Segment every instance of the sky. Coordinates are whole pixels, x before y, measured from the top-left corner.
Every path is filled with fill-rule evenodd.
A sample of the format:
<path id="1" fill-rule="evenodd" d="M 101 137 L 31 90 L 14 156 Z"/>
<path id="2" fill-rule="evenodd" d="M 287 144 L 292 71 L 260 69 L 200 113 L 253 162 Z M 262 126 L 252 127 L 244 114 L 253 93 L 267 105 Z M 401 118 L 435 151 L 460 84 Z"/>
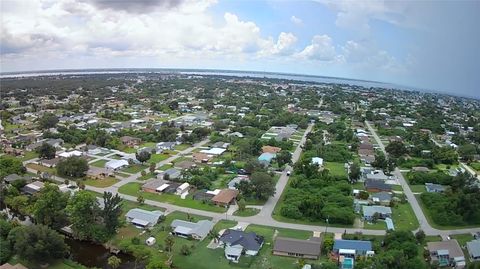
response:
<path id="1" fill-rule="evenodd" d="M 394 1 L 318 0 L 314 1 L 194 0 L 0 0 L 0 7 L 0 68 L 2 72 L 61 69 L 104 68 L 185 68 L 242 70 L 294 73 L 380 81 L 480 98 L 480 1 Z"/>

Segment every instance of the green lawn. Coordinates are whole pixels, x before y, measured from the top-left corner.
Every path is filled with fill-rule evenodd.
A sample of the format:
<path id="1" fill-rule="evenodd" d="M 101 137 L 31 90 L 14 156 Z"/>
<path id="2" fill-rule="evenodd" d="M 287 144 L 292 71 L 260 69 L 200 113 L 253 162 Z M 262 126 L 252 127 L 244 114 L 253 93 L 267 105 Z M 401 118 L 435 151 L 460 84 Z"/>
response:
<path id="1" fill-rule="evenodd" d="M 51 174 L 54 174 L 56 170 L 55 168 L 51 168 L 40 165 L 38 164 L 30 163 L 26 165 L 26 167 L 39 171 L 43 172 L 47 172 Z"/>
<path id="2" fill-rule="evenodd" d="M 202 201 L 193 200 L 190 195 L 185 199 L 181 199 L 180 196 L 172 194 L 157 194 L 145 192 L 141 192 L 141 184 L 132 182 L 124 185 L 119 188 L 119 192 L 125 194 L 134 196 L 138 196 L 141 194 L 145 199 L 172 204 L 180 206 L 192 208 L 202 210 L 216 212 L 225 212 L 226 210 L 225 208 L 212 205 L 210 204 L 200 202 Z"/>
<path id="3" fill-rule="evenodd" d="M 191 147 L 191 145 L 187 144 L 179 144 L 181 145 L 176 145 L 174 148 L 175 150 L 182 151 L 187 149 Z"/>
<path id="4" fill-rule="evenodd" d="M 90 165 L 101 168 L 104 168 L 106 163 L 109 161 L 107 160 L 101 159 L 99 160 L 94 162 L 90 164 Z"/>
<path id="5" fill-rule="evenodd" d="M 421 193 L 426 191 L 425 189 L 425 185 L 409 185 L 410 188 L 412 192 L 417 193 Z"/>
<path id="6" fill-rule="evenodd" d="M 94 187 L 105 188 L 110 186 L 118 182 L 119 180 L 113 177 L 108 177 L 104 179 L 88 179 L 83 181 L 85 185 L 93 186 Z"/>
<path id="7" fill-rule="evenodd" d="M 233 215 L 237 216 L 246 217 L 255 215 L 259 213 L 260 211 L 259 209 L 255 208 L 247 208 L 243 211 L 238 210 L 236 211 L 235 211 Z"/>
<path id="8" fill-rule="evenodd" d="M 156 143 L 152 142 L 146 142 L 142 143 L 140 146 L 139 144 L 139 148 L 148 147 L 156 148 L 154 147 L 156 147 Z"/>
<path id="9" fill-rule="evenodd" d="M 405 204 L 398 203 L 392 210 L 392 217 L 394 225 L 396 230 L 407 230 L 412 231 L 418 228 L 419 224 L 417 219 L 409 203 L 405 203 Z"/>
<path id="10" fill-rule="evenodd" d="M 155 177 L 157 175 L 150 173 L 148 173 L 144 176 L 142 176 L 136 179 L 140 180 L 147 180 Z"/>
<path id="11" fill-rule="evenodd" d="M 426 236 L 425 239 L 426 242 L 437 242 L 442 241 L 442 240 L 441 236 L 437 236 L 439 235 L 435 236 Z"/>
<path id="12" fill-rule="evenodd" d="M 122 177 L 124 177 L 125 178 L 131 176 L 128 174 L 119 172 L 115 172 L 115 175 Z"/>
<path id="13" fill-rule="evenodd" d="M 32 160 L 30 159 L 38 158 L 39 154 L 33 151 L 24 151 L 24 156 L 20 159 L 23 161 Z"/>
<path id="14" fill-rule="evenodd" d="M 65 259 L 63 260 L 59 260 L 55 261 L 48 265 L 48 269 L 86 269 L 88 268 L 71 260 Z M 9 259 L 8 263 L 13 264 L 11 265 L 21 264 L 26 266 L 29 268 L 37 268 L 38 265 L 25 260 L 21 260 L 18 256 L 14 256 L 13 257 Z"/>
<path id="15" fill-rule="evenodd" d="M 480 172 L 480 162 L 472 162 L 471 164 L 470 162 L 470 167 L 471 167 L 475 170 Z"/>
<path id="16" fill-rule="evenodd" d="M 329 170 L 331 175 L 341 177 L 347 177 L 347 173 L 345 168 L 344 167 L 344 163 L 332 162 L 325 162 L 324 167 Z"/>
<path id="17" fill-rule="evenodd" d="M 456 239 L 460 245 L 461 247 L 465 246 L 467 242 L 474 240 L 474 237 L 470 234 L 456 234 L 458 235 L 453 235 L 449 236 L 453 239 Z"/>
<path id="18" fill-rule="evenodd" d="M 121 170 L 121 171 L 133 174 L 137 173 L 148 168 L 146 165 L 136 164 L 132 164 L 134 165 L 129 165 L 129 166 Z"/>
<path id="19" fill-rule="evenodd" d="M 401 185 L 390 185 L 392 186 L 392 190 L 397 191 L 403 191 L 403 189 Z"/>
<path id="20" fill-rule="evenodd" d="M 161 154 L 152 154 L 150 160 L 149 158 L 148 163 L 153 163 L 157 164 L 157 163 L 162 161 L 170 157 L 171 156 L 167 154 L 163 154 L 163 153 Z"/>
<path id="21" fill-rule="evenodd" d="M 169 169 L 173 167 L 171 164 L 166 164 L 162 166 L 157 169 L 164 171 Z"/>
<path id="22" fill-rule="evenodd" d="M 386 230 L 387 228 L 385 221 L 381 220 L 379 220 L 375 223 L 372 223 L 364 222 L 364 229 L 381 230 Z"/>
<path id="23" fill-rule="evenodd" d="M 352 187 L 353 189 L 364 190 L 365 190 L 364 183 L 365 182 L 357 182 L 353 184 Z"/>

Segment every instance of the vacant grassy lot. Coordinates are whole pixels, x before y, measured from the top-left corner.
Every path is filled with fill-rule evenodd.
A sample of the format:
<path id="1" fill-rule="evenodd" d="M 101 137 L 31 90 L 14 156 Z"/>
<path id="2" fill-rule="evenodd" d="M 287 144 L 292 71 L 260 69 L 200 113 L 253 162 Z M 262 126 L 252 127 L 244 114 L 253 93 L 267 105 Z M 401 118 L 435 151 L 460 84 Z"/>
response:
<path id="1" fill-rule="evenodd" d="M 39 154 L 33 151 L 26 151 L 25 150 L 24 155 L 21 159 L 23 161 L 32 160 L 30 159 L 38 158 Z"/>
<path id="2" fill-rule="evenodd" d="M 141 184 L 132 182 L 124 185 L 119 188 L 119 192 L 121 193 L 138 197 L 141 194 L 145 199 L 177 205 L 201 210 L 216 212 L 225 212 L 226 210 L 225 208 L 216 206 L 192 199 L 191 196 L 187 196 L 186 199 L 181 199 L 180 196 L 172 194 L 157 194 L 145 192 L 141 191 Z"/>
<path id="3" fill-rule="evenodd" d="M 108 162 L 108 160 L 104 160 L 103 159 L 99 160 L 90 164 L 90 165 L 101 168 L 104 168 L 106 163 Z"/>
<path id="4" fill-rule="evenodd" d="M 235 211 L 233 215 L 237 216 L 246 217 L 255 215 L 259 213 L 260 211 L 259 209 L 253 208 L 246 208 L 245 210 L 241 211 L 239 210 Z"/>
<path id="5" fill-rule="evenodd" d="M 40 165 L 38 164 L 30 163 L 26 165 L 26 167 L 39 171 L 43 172 L 47 172 L 51 174 L 53 174 L 57 171 L 56 170 L 55 168 L 51 168 Z"/>
<path id="6" fill-rule="evenodd" d="M 90 179 L 84 180 L 84 184 L 87 185 L 95 187 L 103 188 L 108 187 L 118 182 L 119 180 L 113 177 L 106 177 L 108 178 L 100 179 Z"/>
<path id="7" fill-rule="evenodd" d="M 409 185 L 412 192 L 417 193 L 421 193 L 426 191 L 425 186 L 426 185 Z"/>
<path id="8" fill-rule="evenodd" d="M 162 161 L 170 157 L 170 155 L 166 154 L 165 154 L 161 153 L 163 154 L 155 154 L 151 155 L 151 157 L 148 161 L 148 163 L 153 163 L 157 164 L 157 163 Z"/>
<path id="9" fill-rule="evenodd" d="M 331 175 L 341 177 L 347 177 L 347 173 L 345 168 L 344 167 L 344 163 L 332 162 L 325 162 L 324 167 L 329 170 Z"/>
<path id="10" fill-rule="evenodd" d="M 176 145 L 174 148 L 175 150 L 182 151 L 187 149 L 191 147 L 191 145 L 185 144 L 179 144 L 181 145 Z"/>
<path id="11" fill-rule="evenodd" d="M 124 172 L 130 173 L 133 174 L 137 173 L 148 168 L 146 165 L 136 164 L 132 164 L 134 165 L 129 165 L 129 166 L 121 170 Z"/>
<path id="12" fill-rule="evenodd" d="M 399 203 L 392 210 L 392 217 L 394 225 L 396 230 L 408 230 L 412 231 L 418 228 L 419 224 L 417 219 L 409 203 L 407 203 L 403 204 Z"/>

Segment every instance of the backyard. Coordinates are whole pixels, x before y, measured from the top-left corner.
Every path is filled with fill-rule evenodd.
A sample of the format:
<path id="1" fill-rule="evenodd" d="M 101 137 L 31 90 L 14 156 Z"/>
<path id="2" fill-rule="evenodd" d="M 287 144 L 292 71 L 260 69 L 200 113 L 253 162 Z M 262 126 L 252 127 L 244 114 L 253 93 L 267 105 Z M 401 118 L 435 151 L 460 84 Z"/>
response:
<path id="1" fill-rule="evenodd" d="M 103 188 L 108 187 L 118 182 L 119 180 L 114 177 L 106 177 L 108 178 L 100 179 L 90 179 L 90 178 L 83 181 L 84 184 L 87 185 L 95 187 Z"/>

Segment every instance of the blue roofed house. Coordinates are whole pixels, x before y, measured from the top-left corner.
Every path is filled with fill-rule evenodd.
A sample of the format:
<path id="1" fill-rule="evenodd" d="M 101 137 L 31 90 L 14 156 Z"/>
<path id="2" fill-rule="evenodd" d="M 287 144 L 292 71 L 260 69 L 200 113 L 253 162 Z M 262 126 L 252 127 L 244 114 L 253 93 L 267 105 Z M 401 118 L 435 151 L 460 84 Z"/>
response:
<path id="1" fill-rule="evenodd" d="M 425 185 L 426 191 L 431 193 L 433 192 L 437 193 L 441 193 L 445 191 L 445 187 L 441 185 L 432 183 L 425 183 Z"/>
<path id="2" fill-rule="evenodd" d="M 348 257 L 354 258 L 360 256 L 370 256 L 374 254 L 372 250 L 372 242 L 368 241 L 358 240 L 348 240 L 338 239 L 334 241 L 333 251 L 337 254 Z"/>
<path id="3" fill-rule="evenodd" d="M 219 240 L 220 246 L 224 247 L 225 258 L 233 262 L 238 263 L 240 257 L 243 254 L 250 256 L 256 256 L 264 243 L 264 237 L 260 236 L 253 232 L 245 233 L 247 232 L 231 229 L 227 229 L 221 236 Z"/>
<path id="4" fill-rule="evenodd" d="M 164 213 L 160 211 L 149 211 L 137 208 L 136 208 L 129 210 L 125 216 L 126 216 L 126 221 L 136 226 L 142 227 L 143 228 L 147 228 L 152 227 L 157 224 L 160 220 L 163 215 L 164 217 Z"/>
<path id="5" fill-rule="evenodd" d="M 262 164 L 268 166 L 275 157 L 277 155 L 273 153 L 265 152 L 267 153 L 263 153 L 258 157 L 258 161 Z"/>

